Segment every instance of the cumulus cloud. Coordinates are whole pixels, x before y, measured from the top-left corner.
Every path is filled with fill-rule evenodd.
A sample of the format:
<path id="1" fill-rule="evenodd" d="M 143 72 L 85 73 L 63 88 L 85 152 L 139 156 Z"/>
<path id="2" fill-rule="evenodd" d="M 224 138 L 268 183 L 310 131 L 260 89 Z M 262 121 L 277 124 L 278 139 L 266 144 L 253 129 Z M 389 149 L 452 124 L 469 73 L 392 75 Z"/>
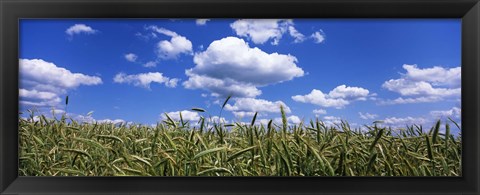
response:
<path id="1" fill-rule="evenodd" d="M 176 121 L 180 121 L 180 112 L 184 121 L 199 121 L 200 119 L 198 112 L 195 112 L 187 110 L 182 110 L 184 111 L 179 111 L 169 112 L 165 113 L 171 118 Z M 168 120 L 167 116 L 165 114 L 161 114 L 161 120 Z"/>
<path id="2" fill-rule="evenodd" d="M 169 40 L 163 40 L 157 43 L 157 54 L 159 58 L 166 59 L 175 59 L 181 54 L 191 54 L 192 52 L 192 42 L 185 37 L 178 34 L 177 33 L 170 30 L 164 28 L 160 28 L 156 26 L 149 26 L 148 29 L 152 30 L 157 33 L 165 35 L 171 37 L 171 39 Z"/>
<path id="3" fill-rule="evenodd" d="M 261 91 L 256 87 L 259 87 L 291 80 L 296 77 L 300 77 L 304 75 L 304 71 L 296 65 L 297 61 L 296 57 L 289 55 L 274 53 L 269 54 L 257 48 L 251 48 L 244 40 L 234 37 L 228 37 L 212 42 L 204 52 L 196 53 L 194 59 L 195 67 L 191 69 L 186 70 L 186 75 L 190 78 L 182 84 L 187 88 L 192 89 L 204 89 L 216 94 L 225 96 L 232 94 L 237 97 L 254 97 L 260 95 Z"/>
<path id="4" fill-rule="evenodd" d="M 124 83 L 131 84 L 135 86 L 142 87 L 148 89 L 150 89 L 150 84 L 153 83 L 165 84 L 165 86 L 172 88 L 176 87 L 177 83 L 180 80 L 176 78 L 171 79 L 168 77 L 163 76 L 163 74 L 158 72 L 152 72 L 129 75 L 126 74 L 121 72 L 116 75 L 113 80 L 116 83 Z"/>
<path id="5" fill-rule="evenodd" d="M 21 105 L 32 106 L 37 106 L 41 107 L 46 106 L 57 106 L 61 101 L 60 95 L 66 94 L 68 90 L 75 89 L 81 85 L 85 85 L 89 86 L 102 84 L 101 78 L 94 76 L 90 76 L 79 73 L 73 73 L 65 68 L 59 67 L 56 64 L 39 59 L 19 59 L 20 86 L 19 93 Z"/>
<path id="6" fill-rule="evenodd" d="M 312 34 L 310 37 L 307 37 L 295 28 L 293 20 L 289 19 L 241 19 L 234 22 L 229 26 L 235 31 L 235 34 L 241 37 L 246 37 L 254 43 L 257 44 L 263 44 L 270 40 L 272 45 L 278 45 L 283 35 L 287 33 L 294 39 L 294 43 L 299 43 L 303 42 L 309 38 L 313 38 L 315 43 L 320 43 L 324 41 L 325 37 L 324 33 L 321 30 Z"/>
<path id="7" fill-rule="evenodd" d="M 364 113 L 360 112 L 358 113 L 360 117 L 360 118 L 365 120 L 374 119 L 378 117 L 378 115 L 376 114 L 371 114 L 367 112 L 368 113 Z"/>
<path id="8" fill-rule="evenodd" d="M 445 118 L 447 117 L 459 119 L 461 116 L 461 109 L 457 107 L 454 107 L 448 110 L 441 110 L 431 111 L 430 114 L 434 119 Z"/>
<path id="9" fill-rule="evenodd" d="M 409 103 L 432 102 L 439 101 L 448 98 L 456 98 L 460 97 L 461 91 L 460 85 L 461 73 L 461 67 L 450 68 L 446 68 L 435 66 L 432 68 L 427 68 L 423 69 L 419 68 L 415 65 L 410 65 L 404 64 L 403 67 L 406 71 L 400 79 L 391 79 L 383 83 L 382 87 L 388 90 L 398 93 L 403 96 L 408 96 L 408 98 L 400 97 L 394 100 L 390 100 L 382 101 L 381 104 L 402 104 Z"/>
<path id="10" fill-rule="evenodd" d="M 236 116 L 240 117 L 240 118 L 244 116 L 253 116 L 255 112 L 264 113 L 280 113 L 280 106 L 283 106 L 286 113 L 290 113 L 291 111 L 290 109 L 284 102 L 280 101 L 276 101 L 274 102 L 262 99 L 246 98 L 236 98 L 234 104 L 232 105 L 228 104 L 225 106 L 225 110 L 232 111 L 232 113 Z"/>
<path id="11" fill-rule="evenodd" d="M 418 65 L 408 65 L 406 64 L 402 66 L 408 72 L 404 75 L 408 78 L 414 81 L 423 81 L 431 83 L 434 86 L 448 86 L 459 87 L 461 83 L 461 67 L 449 68 L 445 68 L 438 66 L 434 66 L 433 68 L 429 68 L 421 69 L 416 66 Z"/>
<path id="12" fill-rule="evenodd" d="M 430 83 L 423 81 L 415 81 L 404 79 L 392 79 L 386 82 L 381 86 L 389 90 L 396 92 L 404 96 L 429 96 L 438 97 L 459 96 L 461 91 L 460 88 L 434 88 Z"/>
<path id="13" fill-rule="evenodd" d="M 164 40 L 165 41 L 160 41 L 157 46 L 158 47 L 158 51 L 159 57 L 165 59 L 169 59 L 176 58 L 179 54 L 184 53 L 191 53 L 192 51 L 192 44 L 189 40 L 184 37 L 180 36 L 176 36 L 178 37 L 172 37 L 170 41 Z"/>
<path id="14" fill-rule="evenodd" d="M 262 44 L 266 42 L 271 39 L 273 40 L 272 42 L 273 46 L 278 44 L 283 34 L 286 32 L 288 27 L 292 20 L 265 19 L 241 19 L 232 23 L 230 26 L 235 32 L 239 36 L 243 37 L 247 37 L 257 44 Z"/>
<path id="15" fill-rule="evenodd" d="M 206 25 L 207 22 L 211 20 L 209 19 L 196 19 L 196 25 L 201 26 Z"/>
<path id="16" fill-rule="evenodd" d="M 206 75 L 198 75 L 191 72 L 191 70 L 187 70 L 186 74 L 189 78 L 187 81 L 183 82 L 183 86 L 188 89 L 203 89 L 212 92 L 211 95 L 217 97 L 221 95 L 225 97 L 229 95 L 232 95 L 236 97 L 254 97 L 260 95 L 261 91 L 254 85 L 249 83 L 244 83 L 231 79 L 225 79 L 213 78 Z"/>
<path id="17" fill-rule="evenodd" d="M 19 97 L 22 99 L 31 99 L 31 101 L 22 100 L 21 99 L 20 104 L 28 106 L 35 106 L 39 107 L 50 106 L 54 106 L 60 103 L 61 99 L 57 93 L 50 92 L 38 91 L 34 89 L 30 90 L 24 89 L 19 89 Z"/>
<path id="18" fill-rule="evenodd" d="M 48 92 L 38 91 L 34 89 L 30 90 L 24 89 L 19 89 L 19 96 L 21 97 L 38 99 L 47 100 L 58 98 L 58 96 L 56 93 Z"/>
<path id="19" fill-rule="evenodd" d="M 292 96 L 293 100 L 298 102 L 315 104 L 324 107 L 334 107 L 338 109 L 342 108 L 349 104 L 353 101 L 362 100 L 360 101 L 365 101 L 369 95 L 369 90 L 363 88 L 357 87 L 349 87 L 345 85 L 340 85 L 335 88 L 327 94 L 326 94 L 319 90 L 313 89 L 309 94 L 303 95 L 298 95 Z"/>
<path id="20" fill-rule="evenodd" d="M 138 56 L 136 54 L 132 53 L 127 53 L 129 54 L 125 54 L 125 56 L 124 56 L 127 61 L 131 62 L 135 62 L 137 60 Z"/>
<path id="21" fill-rule="evenodd" d="M 76 24 L 68 28 L 65 32 L 67 34 L 71 36 L 75 35 L 76 34 L 94 34 L 98 31 L 89 26 L 88 26 L 84 24 Z"/>
<path id="22" fill-rule="evenodd" d="M 68 70 L 64 68 L 59 67 L 51 62 L 47 62 L 41 59 L 20 59 L 20 74 L 22 78 L 29 81 L 36 82 L 53 86 L 61 88 L 75 88 L 81 85 L 95 85 L 102 84 L 101 78 L 94 76 L 90 76 L 79 73 L 73 73 Z"/>

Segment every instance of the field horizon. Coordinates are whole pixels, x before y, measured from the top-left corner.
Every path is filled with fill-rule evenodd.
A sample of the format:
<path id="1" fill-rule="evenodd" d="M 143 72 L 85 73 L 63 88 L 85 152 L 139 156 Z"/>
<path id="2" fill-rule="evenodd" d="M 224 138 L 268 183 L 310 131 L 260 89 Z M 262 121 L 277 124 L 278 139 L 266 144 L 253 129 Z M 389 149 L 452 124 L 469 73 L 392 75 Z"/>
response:
<path id="1" fill-rule="evenodd" d="M 369 130 L 351 129 L 347 121 L 329 127 L 318 119 L 296 125 L 289 125 L 282 107 L 282 124 L 276 124 L 271 119 L 267 125 L 256 123 L 256 113 L 250 124 L 242 123 L 228 124 L 209 120 L 202 117 L 198 124 L 192 124 L 188 121 L 175 121 L 170 117 L 155 126 L 145 125 L 107 122 L 103 123 L 79 123 L 63 114 L 60 119 L 48 119 L 42 114 L 35 121 L 33 113 L 29 119 L 19 118 L 20 145 L 20 175 L 25 176 L 461 176 L 461 135 L 455 136 L 450 134 L 450 123 L 444 124 L 445 132 L 440 132 L 440 119 L 431 128 L 425 129 L 420 125 L 407 126 L 402 130 L 385 127 L 379 127 L 377 122 L 371 126 L 364 125 Z M 204 112 L 201 108 L 194 108 L 193 111 Z M 452 119 L 454 125 L 460 128 Z"/>

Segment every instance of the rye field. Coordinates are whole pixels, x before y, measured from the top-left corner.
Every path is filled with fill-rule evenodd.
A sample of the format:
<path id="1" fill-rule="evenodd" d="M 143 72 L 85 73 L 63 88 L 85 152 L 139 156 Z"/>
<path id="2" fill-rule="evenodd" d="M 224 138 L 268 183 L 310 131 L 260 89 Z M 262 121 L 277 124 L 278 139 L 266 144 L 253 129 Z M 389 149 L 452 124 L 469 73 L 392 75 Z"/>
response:
<path id="1" fill-rule="evenodd" d="M 312 120 L 296 125 L 290 125 L 282 111 L 283 122 L 279 125 L 271 121 L 267 124 L 259 124 L 254 116 L 249 123 L 231 123 L 227 124 L 202 117 L 198 123 L 180 120 L 176 121 L 169 117 L 155 126 L 99 123 L 80 123 L 65 116 L 58 119 L 49 119 L 42 115 L 36 120 L 32 118 L 19 118 L 19 175 L 24 176 L 461 176 L 461 135 L 455 136 L 450 133 L 450 124 L 458 126 L 455 122 L 445 123 L 438 122 L 431 127 L 407 126 L 402 129 L 393 129 L 376 123 L 364 126 L 366 130 L 354 129 L 345 121 L 338 125 L 328 126 L 319 120 Z"/>

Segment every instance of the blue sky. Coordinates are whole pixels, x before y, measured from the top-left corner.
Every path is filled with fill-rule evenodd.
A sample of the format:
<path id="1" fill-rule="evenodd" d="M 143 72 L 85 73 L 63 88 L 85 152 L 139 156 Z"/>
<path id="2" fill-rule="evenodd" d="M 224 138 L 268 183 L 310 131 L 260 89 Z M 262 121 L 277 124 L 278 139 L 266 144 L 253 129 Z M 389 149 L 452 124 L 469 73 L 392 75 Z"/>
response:
<path id="1" fill-rule="evenodd" d="M 264 123 L 270 119 L 279 120 L 279 105 L 285 105 L 290 124 L 317 117 L 331 124 L 343 119 L 355 125 L 369 124 L 380 119 L 388 125 L 400 127 L 413 123 L 431 126 L 435 120 L 450 117 L 460 122 L 461 21 L 457 19 L 301 19 L 275 20 L 208 19 L 86 20 L 61 19 L 49 20 L 37 19 L 31 20 L 23 19 L 20 23 L 20 109 L 24 111 L 35 107 L 42 113 L 48 113 L 54 108 L 58 114 L 65 111 L 65 96 L 69 96 L 68 114 L 78 120 L 103 122 L 118 121 L 153 124 L 164 119 L 163 113 L 168 113 L 176 119 L 180 110 L 184 118 L 195 121 L 201 116 L 218 116 L 225 97 L 232 93 L 233 96 L 222 115 L 227 121 L 250 121 L 255 112 L 259 112 L 258 121 Z M 204 108 L 208 113 L 197 113 L 190 110 L 195 107 Z"/>

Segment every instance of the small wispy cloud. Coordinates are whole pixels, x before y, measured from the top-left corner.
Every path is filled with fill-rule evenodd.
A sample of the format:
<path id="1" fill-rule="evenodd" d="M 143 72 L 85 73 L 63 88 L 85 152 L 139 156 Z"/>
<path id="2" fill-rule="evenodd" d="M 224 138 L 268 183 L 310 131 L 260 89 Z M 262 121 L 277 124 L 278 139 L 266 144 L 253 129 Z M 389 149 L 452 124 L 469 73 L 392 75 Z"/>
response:
<path id="1" fill-rule="evenodd" d="M 325 41 L 325 34 L 321 29 L 320 31 L 314 32 L 311 36 L 311 38 L 313 38 L 315 43 L 321 43 Z"/>
<path id="2" fill-rule="evenodd" d="M 70 27 L 64 32 L 68 35 L 72 36 L 78 34 L 94 34 L 98 32 L 98 30 L 96 30 L 91 27 L 84 24 L 76 24 Z"/>
<path id="3" fill-rule="evenodd" d="M 136 54 L 132 53 L 127 53 L 129 54 L 125 54 L 124 56 L 127 61 L 132 62 L 136 62 L 136 61 L 138 57 Z"/>
<path id="4" fill-rule="evenodd" d="M 179 80 L 179 79 L 175 78 L 171 79 L 168 77 L 163 76 L 163 74 L 158 72 L 148 72 L 150 73 L 145 73 L 130 75 L 128 75 L 124 73 L 119 73 L 114 77 L 113 81 L 116 83 L 124 83 L 131 84 L 135 86 L 142 87 L 148 89 L 150 89 L 151 82 L 152 83 L 166 84 L 164 85 L 168 87 L 172 88 L 176 87 Z"/>
<path id="5" fill-rule="evenodd" d="M 360 118 L 365 120 L 374 119 L 378 117 L 378 115 L 376 114 L 371 114 L 367 112 L 368 113 L 364 113 L 360 112 L 358 113 L 360 117 Z"/>
<path id="6" fill-rule="evenodd" d="M 206 25 L 207 22 L 211 20 L 209 19 L 196 19 L 196 25 L 201 26 Z"/>

